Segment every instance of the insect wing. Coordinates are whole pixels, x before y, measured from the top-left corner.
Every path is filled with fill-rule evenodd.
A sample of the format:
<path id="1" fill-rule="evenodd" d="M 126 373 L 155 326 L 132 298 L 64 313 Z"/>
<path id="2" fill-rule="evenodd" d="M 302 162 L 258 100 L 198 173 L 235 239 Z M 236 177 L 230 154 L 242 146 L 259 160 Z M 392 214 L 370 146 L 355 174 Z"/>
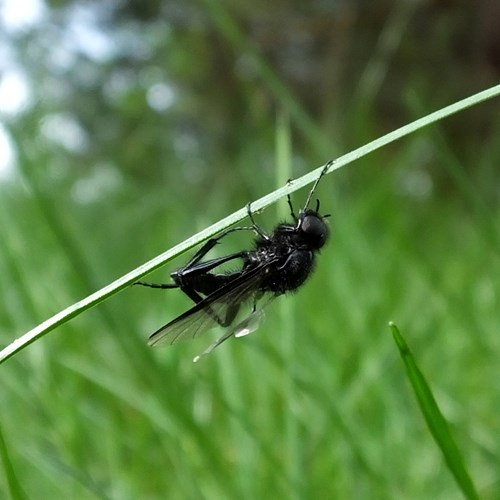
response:
<path id="1" fill-rule="evenodd" d="M 179 341 L 196 337 L 209 329 L 219 325 L 217 318 L 225 318 L 229 314 L 236 313 L 238 307 L 254 296 L 263 278 L 263 271 L 275 260 L 270 260 L 254 267 L 247 271 L 243 271 L 241 275 L 207 296 L 184 313 L 162 327 L 151 335 L 148 341 L 149 345 L 156 346 L 166 343 L 172 344 Z"/>
<path id="2" fill-rule="evenodd" d="M 259 304 L 259 307 L 254 310 L 235 326 L 226 331 L 223 335 L 210 345 L 200 354 L 194 357 L 193 362 L 198 362 L 203 357 L 209 354 L 217 347 L 232 336 L 237 337 L 245 336 L 257 330 L 264 316 L 264 308 L 276 297 L 273 295 L 268 297 L 264 303 Z"/>
<path id="3" fill-rule="evenodd" d="M 258 306 L 255 310 L 252 310 L 250 314 L 243 319 L 233 328 L 232 333 L 237 338 L 245 336 L 250 334 L 257 330 L 265 317 L 264 310 L 268 305 L 268 304 L 276 298 L 276 295 L 270 295 L 264 302 L 260 302 Z"/>

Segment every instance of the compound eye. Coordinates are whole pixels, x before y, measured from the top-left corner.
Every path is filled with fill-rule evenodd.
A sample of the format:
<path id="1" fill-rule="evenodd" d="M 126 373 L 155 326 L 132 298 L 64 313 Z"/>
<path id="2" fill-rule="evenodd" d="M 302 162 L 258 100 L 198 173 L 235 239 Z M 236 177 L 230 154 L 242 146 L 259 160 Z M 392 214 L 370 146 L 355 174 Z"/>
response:
<path id="1" fill-rule="evenodd" d="M 327 226 L 323 220 L 319 216 L 315 215 L 305 215 L 303 219 L 300 227 L 301 231 L 305 234 L 310 244 L 315 248 L 321 248 L 325 244 L 327 240 L 329 235 L 329 231 Z"/>

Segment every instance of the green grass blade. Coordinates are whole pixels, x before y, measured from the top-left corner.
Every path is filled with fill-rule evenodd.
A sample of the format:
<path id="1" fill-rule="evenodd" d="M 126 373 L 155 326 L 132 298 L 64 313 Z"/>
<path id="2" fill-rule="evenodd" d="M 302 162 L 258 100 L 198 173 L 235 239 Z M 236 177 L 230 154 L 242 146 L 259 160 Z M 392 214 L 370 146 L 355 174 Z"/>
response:
<path id="1" fill-rule="evenodd" d="M 448 424 L 441 412 L 430 388 L 424 376 L 418 367 L 410 350 L 395 324 L 391 322 L 390 327 L 391 331 L 404 363 L 408 377 L 416 396 L 419 405 L 430 431 L 444 456 L 447 465 L 453 475 L 466 498 L 471 499 L 477 499 L 479 498 L 471 478 L 466 470 L 463 459 L 455 442 Z"/>
<path id="2" fill-rule="evenodd" d="M 11 462 L 6 443 L 4 439 L 2 429 L 0 425 L 0 456 L 2 461 L 4 472 L 5 477 L 8 485 L 8 489 L 10 496 L 14 500 L 24 500 L 26 496 L 17 478 L 12 462 Z"/>
<path id="3" fill-rule="evenodd" d="M 66 322 L 102 302 L 151 272 L 161 267 L 172 259 L 230 226 L 244 219 L 248 215 L 245 207 L 230 215 L 140 266 L 98 291 L 70 306 L 42 323 L 11 343 L 0 352 L 0 364 L 35 341 Z M 335 160 L 331 166 L 328 174 L 384 146 L 435 122 L 500 94 L 500 85 L 497 85 L 439 110 L 387 134 Z M 272 204 L 281 198 L 301 188 L 317 179 L 324 167 L 322 166 L 259 199 L 252 203 L 252 211 L 258 211 Z"/>
<path id="4" fill-rule="evenodd" d="M 301 465 L 301 457 L 303 453 L 299 431 L 299 426 L 296 416 L 292 410 L 297 407 L 297 387 L 294 379 L 296 334 L 293 305 L 292 301 L 280 301 L 279 313 L 281 326 L 286 335 L 283 335 L 282 352 L 286 365 L 282 372 L 283 378 L 283 417 L 284 435 L 283 446 L 287 456 L 286 469 L 288 480 L 292 486 L 291 493 L 291 498 L 299 498 L 303 497 L 304 477 Z M 278 115 L 275 140 L 276 148 L 275 164 L 276 168 L 276 182 L 278 186 L 284 185 L 292 176 L 292 145 L 290 115 L 283 109 Z M 285 203 L 280 203 L 277 210 L 278 220 L 285 220 L 289 215 L 289 206 Z"/>

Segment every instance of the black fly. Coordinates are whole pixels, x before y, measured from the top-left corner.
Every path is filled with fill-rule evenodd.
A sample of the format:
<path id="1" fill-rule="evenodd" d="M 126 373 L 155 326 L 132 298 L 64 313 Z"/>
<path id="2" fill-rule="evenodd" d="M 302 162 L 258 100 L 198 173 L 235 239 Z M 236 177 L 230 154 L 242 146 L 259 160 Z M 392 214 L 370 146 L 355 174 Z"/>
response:
<path id="1" fill-rule="evenodd" d="M 319 215 L 320 203 L 317 199 L 315 209 L 307 208 L 319 182 L 333 162 L 326 164 L 307 197 L 305 205 L 296 216 L 289 194 L 288 201 L 293 222 L 280 223 L 270 235 L 265 232 L 255 223 L 250 205 L 246 206 L 252 226 L 229 228 L 207 241 L 186 265 L 171 274 L 174 284 L 154 284 L 139 282 L 135 284 L 162 289 L 178 288 L 195 302 L 194 306 L 153 333 L 149 339 L 149 345 L 156 346 L 165 343 L 174 343 L 183 339 L 192 338 L 217 325 L 226 328 L 226 332 L 193 361 L 198 361 L 200 357 L 210 352 L 231 336 L 239 337 L 249 334 L 257 328 L 263 313 L 263 307 L 279 295 L 297 290 L 308 278 L 314 267 L 316 254 L 325 244 L 329 235 L 329 229 L 324 219 L 330 215 Z M 257 234 L 252 250 L 242 251 L 223 257 L 201 262 L 207 253 L 224 237 L 230 233 L 241 230 L 250 230 Z M 211 273 L 222 264 L 241 258 L 242 268 L 234 272 Z M 250 303 L 250 312 L 240 321 L 235 320 L 243 303 Z"/>

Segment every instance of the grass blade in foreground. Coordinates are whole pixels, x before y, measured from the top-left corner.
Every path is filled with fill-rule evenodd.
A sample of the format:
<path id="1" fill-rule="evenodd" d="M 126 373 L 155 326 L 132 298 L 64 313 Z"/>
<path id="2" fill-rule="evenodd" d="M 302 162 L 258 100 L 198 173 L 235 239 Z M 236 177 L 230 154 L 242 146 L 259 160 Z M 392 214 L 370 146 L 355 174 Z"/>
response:
<path id="1" fill-rule="evenodd" d="M 479 498 L 472 481 L 465 467 L 464 462 L 457 446 L 453 438 L 448 424 L 440 410 L 430 388 L 423 375 L 418 367 L 408 346 L 394 323 L 390 322 L 389 324 L 393 336 L 399 350 L 406 369 L 407 374 L 416 396 L 418 403 L 430 430 L 434 438 L 442 452 L 448 467 L 452 473 L 466 498 L 475 500 Z"/>

